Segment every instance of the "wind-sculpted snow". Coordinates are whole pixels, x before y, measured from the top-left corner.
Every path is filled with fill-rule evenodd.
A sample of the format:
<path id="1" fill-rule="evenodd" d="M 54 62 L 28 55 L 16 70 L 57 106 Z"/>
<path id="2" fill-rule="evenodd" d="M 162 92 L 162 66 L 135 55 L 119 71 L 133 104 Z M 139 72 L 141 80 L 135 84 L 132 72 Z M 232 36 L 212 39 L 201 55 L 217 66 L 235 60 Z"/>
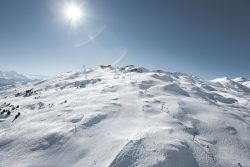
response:
<path id="1" fill-rule="evenodd" d="M 187 96 L 187 97 L 190 95 L 176 84 L 172 83 L 171 84 L 163 85 L 155 86 L 150 88 L 149 91 L 150 92 L 157 92 L 159 94 L 170 93 L 168 94 L 178 95 Z"/>
<path id="2" fill-rule="evenodd" d="M 163 134 L 158 134 L 161 132 L 158 132 L 149 136 L 136 140 L 132 140 L 128 142 L 115 158 L 109 167 L 118 167 L 139 166 L 143 166 L 164 167 L 183 167 L 181 166 L 190 167 L 198 167 L 198 164 L 195 159 L 191 149 L 189 148 L 188 144 L 182 141 L 179 141 L 179 139 L 171 138 L 171 134 L 166 135 L 163 130 Z"/>
<path id="3" fill-rule="evenodd" d="M 230 79 L 225 77 L 209 81 L 182 73 L 174 72 L 167 72 L 160 70 L 151 71 L 142 67 L 130 65 L 123 67 L 101 66 L 101 68 L 89 69 L 82 71 L 64 73 L 43 81 L 1 87 L 0 92 L 0 167 L 81 167 L 85 166 L 118 167 L 229 167 L 250 167 L 250 102 L 249 79 L 243 78 Z"/>
<path id="4" fill-rule="evenodd" d="M 95 125 L 96 124 L 100 122 L 108 116 L 104 114 L 96 114 L 98 115 L 93 115 L 89 117 L 91 118 L 87 118 L 87 119 L 83 124 L 84 127 L 87 128 L 88 128 Z"/>
<path id="5" fill-rule="evenodd" d="M 162 81 L 167 81 L 171 82 L 175 80 L 169 75 L 164 74 L 160 74 L 162 73 L 156 74 L 155 73 L 151 75 L 153 78 L 158 79 Z"/>

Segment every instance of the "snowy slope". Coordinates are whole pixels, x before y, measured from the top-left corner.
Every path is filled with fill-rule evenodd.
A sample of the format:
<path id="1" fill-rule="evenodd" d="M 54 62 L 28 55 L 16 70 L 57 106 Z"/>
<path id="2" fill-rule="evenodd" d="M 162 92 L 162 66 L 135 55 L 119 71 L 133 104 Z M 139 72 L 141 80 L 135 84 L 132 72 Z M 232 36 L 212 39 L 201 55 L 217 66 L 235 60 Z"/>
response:
<path id="1" fill-rule="evenodd" d="M 132 66 L 117 68 L 105 68 L 89 69 L 84 72 L 70 72 L 58 75 L 48 80 L 34 83 L 29 83 L 0 91 L 0 100 L 1 110 L 11 110 L 11 115 L 4 114 L 0 115 L 0 167 L 75 167 L 92 166 L 105 167 L 132 167 L 136 166 L 173 167 L 250 167 L 250 94 L 247 87 L 235 81 L 225 79 L 223 80 L 207 81 L 181 73 L 173 73 L 161 71 L 150 71 L 144 68 L 137 68 Z M 22 113 L 13 123 L 12 121 L 18 112 Z"/>

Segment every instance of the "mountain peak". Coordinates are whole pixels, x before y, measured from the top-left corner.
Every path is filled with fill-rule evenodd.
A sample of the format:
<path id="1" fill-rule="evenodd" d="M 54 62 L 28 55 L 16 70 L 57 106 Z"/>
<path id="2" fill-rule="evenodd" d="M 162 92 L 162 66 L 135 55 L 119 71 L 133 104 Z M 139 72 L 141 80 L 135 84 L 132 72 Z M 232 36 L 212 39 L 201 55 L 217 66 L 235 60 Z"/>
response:
<path id="1" fill-rule="evenodd" d="M 249 81 L 250 80 L 244 77 L 236 77 L 238 78 L 234 78 L 233 81 L 242 83 L 243 82 Z"/>

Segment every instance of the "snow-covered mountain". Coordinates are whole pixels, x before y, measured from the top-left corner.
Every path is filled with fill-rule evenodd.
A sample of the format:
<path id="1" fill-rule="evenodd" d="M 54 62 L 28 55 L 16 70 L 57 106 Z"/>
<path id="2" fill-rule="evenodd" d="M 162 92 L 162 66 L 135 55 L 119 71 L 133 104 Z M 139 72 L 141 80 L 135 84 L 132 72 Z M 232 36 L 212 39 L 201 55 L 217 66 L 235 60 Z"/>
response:
<path id="1" fill-rule="evenodd" d="M 243 77 L 239 77 L 232 80 L 236 82 L 237 82 L 249 88 L 250 88 L 250 79 L 248 79 Z"/>
<path id="2" fill-rule="evenodd" d="M 32 81 L 35 81 L 44 79 L 46 77 L 38 76 L 40 75 L 35 75 L 21 74 L 14 71 L 0 71 L 0 86 L 11 85 L 18 83 L 24 83 Z"/>
<path id="3" fill-rule="evenodd" d="M 226 78 L 209 81 L 185 74 L 166 72 L 161 70 L 153 71 L 133 66 L 120 67 L 116 68 L 103 66 L 102 68 L 90 69 L 83 72 L 70 72 L 58 75 L 47 80 L 18 86 L 0 91 L 0 106 L 1 110 L 0 121 L 0 167 L 81 167 L 85 166 L 112 167 L 153 167 L 250 167 L 250 145 L 250 88 L 238 81 Z"/>
<path id="4" fill-rule="evenodd" d="M 222 78 L 218 78 L 213 80 L 211 80 L 211 82 L 221 84 L 221 86 L 225 88 L 225 89 L 229 89 L 233 90 L 237 92 L 239 91 L 246 92 L 250 92 L 250 88 L 246 83 L 250 80 L 248 80 L 245 78 L 240 77 L 238 78 L 232 79 L 232 80 L 226 77 Z"/>

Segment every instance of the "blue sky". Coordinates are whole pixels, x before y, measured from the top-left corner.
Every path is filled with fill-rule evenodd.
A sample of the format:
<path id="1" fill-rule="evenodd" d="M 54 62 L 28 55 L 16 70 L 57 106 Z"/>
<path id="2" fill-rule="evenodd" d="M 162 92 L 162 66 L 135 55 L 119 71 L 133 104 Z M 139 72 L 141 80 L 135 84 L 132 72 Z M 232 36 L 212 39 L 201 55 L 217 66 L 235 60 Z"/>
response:
<path id="1" fill-rule="evenodd" d="M 73 27 L 65 19 L 60 12 L 60 8 L 64 1 L 57 0 L 1 0 L 0 5 L 0 70 L 15 70 L 19 72 L 50 75 L 70 70 L 81 69 L 82 65 L 93 67 L 103 64 L 109 64 L 122 65 L 133 64 L 153 69 L 162 69 L 170 71 L 178 71 L 199 76 L 205 78 L 212 78 L 224 76 L 232 77 L 241 76 L 250 77 L 250 2 L 246 0 L 161 0 L 82 0 L 74 1 L 82 6 L 84 16 L 81 23 Z"/>

